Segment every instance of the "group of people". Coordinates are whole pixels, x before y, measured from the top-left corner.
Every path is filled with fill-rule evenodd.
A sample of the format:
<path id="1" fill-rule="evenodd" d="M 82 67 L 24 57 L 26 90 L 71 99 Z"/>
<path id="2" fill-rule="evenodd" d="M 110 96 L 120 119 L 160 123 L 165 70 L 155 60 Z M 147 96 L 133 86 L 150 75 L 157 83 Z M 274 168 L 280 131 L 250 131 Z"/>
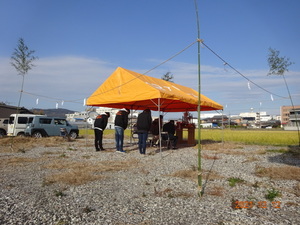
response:
<path id="1" fill-rule="evenodd" d="M 143 112 L 138 115 L 137 122 L 136 126 L 139 140 L 138 145 L 140 154 L 145 154 L 146 152 L 147 143 L 148 135 L 150 132 L 153 136 L 153 140 L 152 141 L 155 145 L 159 139 L 159 132 L 161 129 L 164 133 L 161 138 L 167 140 L 169 140 L 168 145 L 168 149 L 172 146 L 173 149 L 177 149 L 177 142 L 178 138 L 175 134 L 176 130 L 176 128 L 174 120 L 170 120 L 168 123 L 163 124 L 163 117 L 161 114 L 158 120 L 158 118 L 152 121 L 152 118 L 150 109 L 145 109 Z"/>
<path id="2" fill-rule="evenodd" d="M 123 149 L 124 135 L 124 130 L 127 128 L 128 124 L 128 116 L 130 112 L 130 110 L 126 108 L 119 110 L 116 115 L 114 123 L 115 127 L 115 132 L 116 150 L 117 152 L 126 153 Z M 108 118 L 110 117 L 110 113 L 108 111 L 97 116 L 94 122 L 94 129 L 95 141 L 94 143 L 96 151 L 100 151 L 105 150 L 103 147 L 103 131 L 104 131 L 106 127 L 108 122 Z"/>
<path id="3" fill-rule="evenodd" d="M 171 120 L 167 123 L 163 125 L 163 118 L 161 115 L 159 119 L 152 120 L 151 111 L 150 109 L 146 109 L 138 115 L 136 126 L 137 131 L 138 135 L 138 146 L 140 154 L 146 154 L 147 141 L 149 132 L 153 134 L 153 141 L 159 140 L 159 130 L 166 132 L 167 136 L 165 137 L 163 136 L 161 137 L 170 140 L 169 144 L 172 144 L 173 149 L 176 149 L 177 141 L 177 137 L 175 134 L 176 129 L 175 125 L 174 120 Z M 125 108 L 118 111 L 116 115 L 114 123 L 115 127 L 115 132 L 116 152 L 126 153 L 123 148 L 124 136 L 124 131 L 128 125 L 128 116 L 131 110 Z M 110 114 L 108 111 L 97 116 L 94 123 L 95 145 L 96 151 L 104 150 L 102 141 L 103 139 L 103 132 L 107 125 Z M 168 146 L 169 149 L 171 146 Z"/>

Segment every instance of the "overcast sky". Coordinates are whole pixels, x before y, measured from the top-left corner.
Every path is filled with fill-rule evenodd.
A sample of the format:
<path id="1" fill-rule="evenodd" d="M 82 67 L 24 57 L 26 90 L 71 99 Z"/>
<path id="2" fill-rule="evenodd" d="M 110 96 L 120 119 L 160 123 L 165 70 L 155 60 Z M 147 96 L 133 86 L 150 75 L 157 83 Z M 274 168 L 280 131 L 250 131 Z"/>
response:
<path id="1" fill-rule="evenodd" d="M 193 44 L 197 39 L 197 24 L 194 0 L 87 0 L 53 0 L 49 1 L 31 0 L 0 0 L 0 101 L 12 105 L 17 105 L 22 78 L 11 65 L 11 56 L 18 43 L 18 39 L 22 37 L 29 49 L 35 50 L 35 54 L 39 59 L 35 62 L 35 66 L 25 77 L 24 93 L 20 105 L 29 108 L 53 108 L 57 107 L 80 111 L 87 109 L 83 103 L 110 75 L 118 66 L 137 72 L 144 73 L 179 53 L 181 53 L 166 63 L 146 74 L 160 79 L 167 71 L 174 75 L 174 82 L 198 90 L 198 44 Z M 270 47 L 280 51 L 280 56 L 288 57 L 294 63 L 286 74 L 286 80 L 295 105 L 300 105 L 300 13 L 300 0 L 198 0 L 200 27 L 200 37 L 209 48 L 202 45 L 200 49 L 201 67 L 201 93 L 224 106 L 224 113 L 231 114 L 253 111 L 265 111 L 269 114 L 280 114 L 280 105 L 292 105 L 282 76 L 267 76 L 269 69 L 267 59 Z M 188 45 L 192 45 L 182 52 Z M 239 72 L 234 71 L 231 66 Z"/>

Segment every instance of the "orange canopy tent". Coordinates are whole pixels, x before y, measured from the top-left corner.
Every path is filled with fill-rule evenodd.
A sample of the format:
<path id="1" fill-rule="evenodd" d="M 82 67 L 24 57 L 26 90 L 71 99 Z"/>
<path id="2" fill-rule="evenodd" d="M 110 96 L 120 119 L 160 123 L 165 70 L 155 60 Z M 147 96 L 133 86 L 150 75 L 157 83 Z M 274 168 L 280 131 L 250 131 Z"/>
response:
<path id="1" fill-rule="evenodd" d="M 126 108 L 138 110 L 143 110 L 149 108 L 150 110 L 168 112 L 174 112 L 197 111 L 198 101 L 198 92 L 193 89 L 184 86 L 160 79 L 155 78 L 119 67 L 107 79 L 87 100 L 86 104 L 89 106 L 94 106 L 116 108 Z M 224 107 L 203 95 L 200 98 L 201 111 L 220 110 Z"/>

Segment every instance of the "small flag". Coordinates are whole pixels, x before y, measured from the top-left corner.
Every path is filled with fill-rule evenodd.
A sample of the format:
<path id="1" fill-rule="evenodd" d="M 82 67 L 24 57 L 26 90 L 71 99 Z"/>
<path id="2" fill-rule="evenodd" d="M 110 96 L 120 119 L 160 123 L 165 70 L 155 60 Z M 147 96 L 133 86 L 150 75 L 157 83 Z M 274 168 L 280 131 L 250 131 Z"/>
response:
<path id="1" fill-rule="evenodd" d="M 248 81 L 248 89 L 251 90 L 250 83 Z"/>

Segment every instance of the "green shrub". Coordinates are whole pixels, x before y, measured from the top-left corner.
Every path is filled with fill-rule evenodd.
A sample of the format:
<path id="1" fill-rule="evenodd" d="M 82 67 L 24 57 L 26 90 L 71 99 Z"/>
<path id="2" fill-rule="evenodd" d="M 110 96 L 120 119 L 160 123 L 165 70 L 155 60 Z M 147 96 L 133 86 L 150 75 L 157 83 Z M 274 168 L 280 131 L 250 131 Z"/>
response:
<path id="1" fill-rule="evenodd" d="M 244 181 L 245 180 L 238 178 L 232 177 L 228 179 L 229 183 L 230 186 L 233 187 L 238 183 L 243 183 Z"/>
<path id="2" fill-rule="evenodd" d="M 281 194 L 277 189 L 276 191 L 273 187 L 271 190 L 267 190 L 268 193 L 265 195 L 266 199 L 269 199 L 267 200 L 272 201 L 277 197 L 281 196 Z"/>

